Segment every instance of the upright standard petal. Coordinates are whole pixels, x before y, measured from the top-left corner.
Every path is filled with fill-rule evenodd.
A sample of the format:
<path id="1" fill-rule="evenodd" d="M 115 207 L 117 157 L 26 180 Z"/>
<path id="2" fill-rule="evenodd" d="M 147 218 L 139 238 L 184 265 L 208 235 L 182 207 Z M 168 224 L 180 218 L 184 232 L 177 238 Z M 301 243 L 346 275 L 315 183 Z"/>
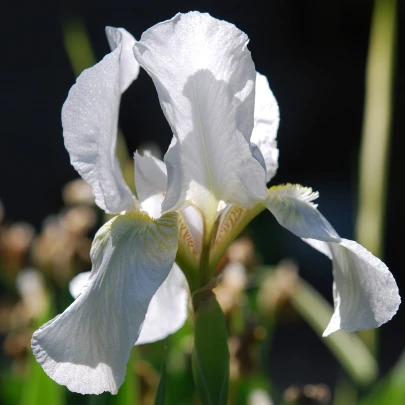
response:
<path id="1" fill-rule="evenodd" d="M 164 163 L 158 159 L 147 153 L 142 156 L 135 152 L 135 183 L 138 197 L 141 202 L 142 209 L 155 219 L 161 216 L 161 207 L 166 191 L 168 181 L 167 176 L 166 167 Z M 179 211 L 179 254 L 192 255 L 188 258 L 192 260 L 197 260 L 201 251 L 204 226 L 201 212 L 192 205 L 185 207 Z"/>
<path id="2" fill-rule="evenodd" d="M 83 71 L 70 91 L 67 99 L 62 109 L 62 122 L 64 133 L 65 145 L 70 155 L 71 163 L 86 182 L 92 186 L 96 202 L 99 207 L 108 213 L 117 213 L 130 208 L 133 202 L 133 196 L 123 178 L 120 167 L 115 154 L 120 100 L 122 91 L 138 76 L 139 66 L 131 53 L 131 48 L 135 42 L 132 36 L 124 30 L 109 28 L 107 32 L 110 43 L 115 49 L 100 62 L 91 68 Z"/>
<path id="3" fill-rule="evenodd" d="M 106 27 L 106 35 L 112 52 L 121 46 L 120 59 L 120 73 L 119 77 L 120 83 L 120 90 L 122 94 L 132 83 L 138 76 L 140 67 L 133 55 L 132 49 L 136 41 L 129 32 L 122 28 Z"/>
<path id="4" fill-rule="evenodd" d="M 274 176 L 278 168 L 278 161 L 279 153 L 276 140 L 279 123 L 279 110 L 277 102 L 269 86 L 267 79 L 264 75 L 257 73 L 256 78 L 255 104 L 254 115 L 254 126 L 250 142 L 257 146 L 263 156 L 266 172 L 266 181 L 269 182 Z"/>
<path id="5" fill-rule="evenodd" d="M 151 155 L 149 151 L 145 151 L 142 157 L 137 151 L 134 156 L 135 168 L 135 185 L 138 198 L 141 202 L 155 195 L 165 193 L 167 186 L 167 175 L 166 166 L 164 162 Z"/>
<path id="6" fill-rule="evenodd" d="M 91 252 L 93 267 L 91 276 L 85 289 L 66 311 L 38 329 L 33 335 L 32 346 L 35 357 L 48 375 L 60 384 L 65 385 L 72 391 L 84 394 L 99 394 L 106 391 L 116 394 L 125 377 L 126 367 L 131 348 L 137 340 L 152 298 L 171 270 L 177 251 L 178 221 L 177 214 L 170 213 L 153 222 L 146 214 L 131 214 L 116 216 L 99 230 L 95 238 Z"/>
<path id="7" fill-rule="evenodd" d="M 334 288 L 334 302 L 335 310 L 324 336 L 341 329 L 351 332 L 377 327 L 390 320 L 396 313 L 400 303 L 398 288 L 392 275 L 385 264 L 356 242 L 340 238 L 336 232 L 316 208 L 312 201 L 318 195 L 311 190 L 298 185 L 284 185 L 270 188 L 266 204 L 267 208 L 273 213 L 279 223 L 333 260 Z"/>
<path id="8" fill-rule="evenodd" d="M 216 215 L 218 201 L 248 205 L 265 197 L 265 174 L 260 164 L 253 157 L 249 147 L 254 119 L 254 92 L 256 73 L 247 45 L 248 37 L 233 25 L 213 18 L 207 14 L 193 13 L 179 14 L 171 20 L 159 24 L 146 31 L 134 47 L 135 56 L 142 67 L 147 71 L 154 81 L 162 108 L 176 138 L 165 157 L 168 171 L 168 192 L 163 205 L 163 211 L 176 210 L 185 202 L 190 202 L 200 209 L 209 217 Z"/>

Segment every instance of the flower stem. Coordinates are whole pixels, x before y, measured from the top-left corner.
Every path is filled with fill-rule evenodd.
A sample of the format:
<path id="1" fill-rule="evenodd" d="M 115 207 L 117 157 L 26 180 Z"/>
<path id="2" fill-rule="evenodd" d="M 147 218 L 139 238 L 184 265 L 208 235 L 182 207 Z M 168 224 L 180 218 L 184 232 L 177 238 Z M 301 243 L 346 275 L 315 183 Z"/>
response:
<path id="1" fill-rule="evenodd" d="M 198 396 L 202 405 L 226 405 L 227 401 L 229 381 L 229 352 L 227 340 L 227 331 L 224 315 L 218 303 L 214 294 L 211 290 L 206 290 L 198 293 L 193 296 L 193 306 L 196 314 L 195 319 L 194 346 L 192 354 L 192 360 L 193 374 Z"/>

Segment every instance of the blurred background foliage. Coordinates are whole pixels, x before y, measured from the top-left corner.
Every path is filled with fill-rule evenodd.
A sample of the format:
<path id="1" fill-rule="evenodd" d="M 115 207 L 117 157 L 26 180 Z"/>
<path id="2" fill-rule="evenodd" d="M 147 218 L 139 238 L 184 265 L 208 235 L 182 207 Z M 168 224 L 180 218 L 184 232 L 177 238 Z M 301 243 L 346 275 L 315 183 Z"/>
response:
<path id="1" fill-rule="evenodd" d="M 298 182 L 320 191 L 320 209 L 342 236 L 354 238 L 385 260 L 403 290 L 402 249 L 405 228 L 400 191 L 404 184 L 401 172 L 404 120 L 401 110 L 405 107 L 404 42 L 405 3 L 388 0 L 316 1 L 270 0 L 266 3 L 248 2 L 183 1 L 138 3 L 122 0 L 112 4 L 105 2 L 57 2 L 47 5 L 23 3 L 3 6 L 7 36 L 2 88 L 2 142 L 0 148 L 0 403 L 5 405 L 68 404 L 197 404 L 191 370 L 193 324 L 191 320 L 177 333 L 160 342 L 134 348 L 128 367 L 127 380 L 118 395 L 83 396 L 71 393 L 50 380 L 36 363 L 30 351 L 30 338 L 34 329 L 65 309 L 73 300 L 67 287 L 73 276 L 90 268 L 89 251 L 94 233 L 106 219 L 94 205 L 90 188 L 79 179 L 70 165 L 61 134 L 60 108 L 75 77 L 109 52 L 104 33 L 104 25 L 123 26 L 138 39 L 146 28 L 179 12 L 197 9 L 234 23 L 251 37 L 249 46 L 258 71 L 265 73 L 280 104 L 281 122 L 279 133 L 280 169 L 273 183 Z M 379 330 L 356 335 L 339 332 L 325 339 L 320 337 L 331 315 L 331 262 L 280 228 L 267 212 L 255 220 L 229 248 L 221 264 L 223 277 L 215 292 L 225 316 L 229 334 L 230 366 L 230 404 L 268 405 L 319 404 L 348 405 L 405 404 L 405 361 L 401 309 L 395 318 Z M 130 157 L 136 148 L 149 148 L 162 155 L 171 140 L 170 130 L 160 110 L 153 84 L 143 71 L 123 97 L 120 115 L 121 132 L 117 152 L 128 183 L 133 185 L 133 165 Z"/>

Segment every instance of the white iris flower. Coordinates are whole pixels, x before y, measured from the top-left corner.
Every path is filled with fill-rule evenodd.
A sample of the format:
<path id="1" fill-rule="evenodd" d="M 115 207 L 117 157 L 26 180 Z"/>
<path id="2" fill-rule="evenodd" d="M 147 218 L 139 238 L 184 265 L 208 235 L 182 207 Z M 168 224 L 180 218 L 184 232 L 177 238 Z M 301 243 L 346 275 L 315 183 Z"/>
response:
<path id="1" fill-rule="evenodd" d="M 87 394 L 108 391 L 116 393 L 124 380 L 128 358 L 133 345 L 162 339 L 182 326 L 187 316 L 188 287 L 193 292 L 212 281 L 216 265 L 228 246 L 249 221 L 265 208 L 269 209 L 280 224 L 332 259 L 333 263 L 335 311 L 324 336 L 340 329 L 351 331 L 377 327 L 391 319 L 400 303 L 397 286 L 387 267 L 358 243 L 341 238 L 311 202 L 319 195 L 310 189 L 297 185 L 265 187 L 277 170 L 278 152 L 275 139 L 279 120 L 278 106 L 265 77 L 257 73 L 247 47 L 248 37 L 233 25 L 196 12 L 178 15 L 147 30 L 138 42 L 124 29 L 106 28 L 112 51 L 100 63 L 82 73 L 71 90 L 62 111 L 65 144 L 74 167 L 92 187 L 96 202 L 106 213 L 118 214 L 97 232 L 91 249 L 92 271 L 83 291 L 69 308 L 35 332 L 32 339 L 32 348 L 37 359 L 49 376 L 72 391 Z M 135 177 L 137 196 L 133 195 L 125 183 L 115 155 L 118 115 L 121 95 L 138 75 L 139 66 L 145 69 L 155 84 L 161 106 L 174 135 L 163 162 L 148 154 L 135 154 Z"/>

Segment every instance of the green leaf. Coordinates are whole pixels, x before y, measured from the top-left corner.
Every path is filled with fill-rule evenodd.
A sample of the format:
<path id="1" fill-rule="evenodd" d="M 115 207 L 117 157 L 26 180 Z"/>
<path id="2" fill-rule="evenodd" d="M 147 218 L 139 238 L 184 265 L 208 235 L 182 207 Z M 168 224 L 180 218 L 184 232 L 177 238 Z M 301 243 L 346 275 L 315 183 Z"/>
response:
<path id="1" fill-rule="evenodd" d="M 166 380 L 166 366 L 165 362 L 164 362 L 162 367 L 160 380 L 155 400 L 155 405 L 164 405 L 165 403 Z"/>
<path id="2" fill-rule="evenodd" d="M 405 404 L 405 386 L 404 382 L 405 370 L 405 352 L 403 352 L 399 360 L 386 378 L 385 378 L 374 387 L 366 398 L 362 401 L 360 401 L 359 405 L 379 405 L 383 404 L 396 405 L 401 405 Z"/>
<path id="3" fill-rule="evenodd" d="M 229 352 L 227 340 L 227 333 L 224 315 L 212 291 L 208 291 L 197 295 L 193 297 L 193 304 L 196 312 L 195 319 L 194 346 L 192 356 L 192 366 L 194 379 L 198 395 L 202 405 L 225 405 L 227 401 L 229 382 Z"/>
<path id="4" fill-rule="evenodd" d="M 19 403 L 19 400 L 23 391 L 24 381 L 22 377 L 14 374 L 9 370 L 5 368 L 0 375 L 0 403 L 3 405 L 14 405 Z"/>
<path id="5" fill-rule="evenodd" d="M 99 395 L 89 395 L 86 397 L 84 398 L 87 398 L 87 405 L 109 405 L 109 400 L 111 395 L 108 393 L 103 393 Z"/>

